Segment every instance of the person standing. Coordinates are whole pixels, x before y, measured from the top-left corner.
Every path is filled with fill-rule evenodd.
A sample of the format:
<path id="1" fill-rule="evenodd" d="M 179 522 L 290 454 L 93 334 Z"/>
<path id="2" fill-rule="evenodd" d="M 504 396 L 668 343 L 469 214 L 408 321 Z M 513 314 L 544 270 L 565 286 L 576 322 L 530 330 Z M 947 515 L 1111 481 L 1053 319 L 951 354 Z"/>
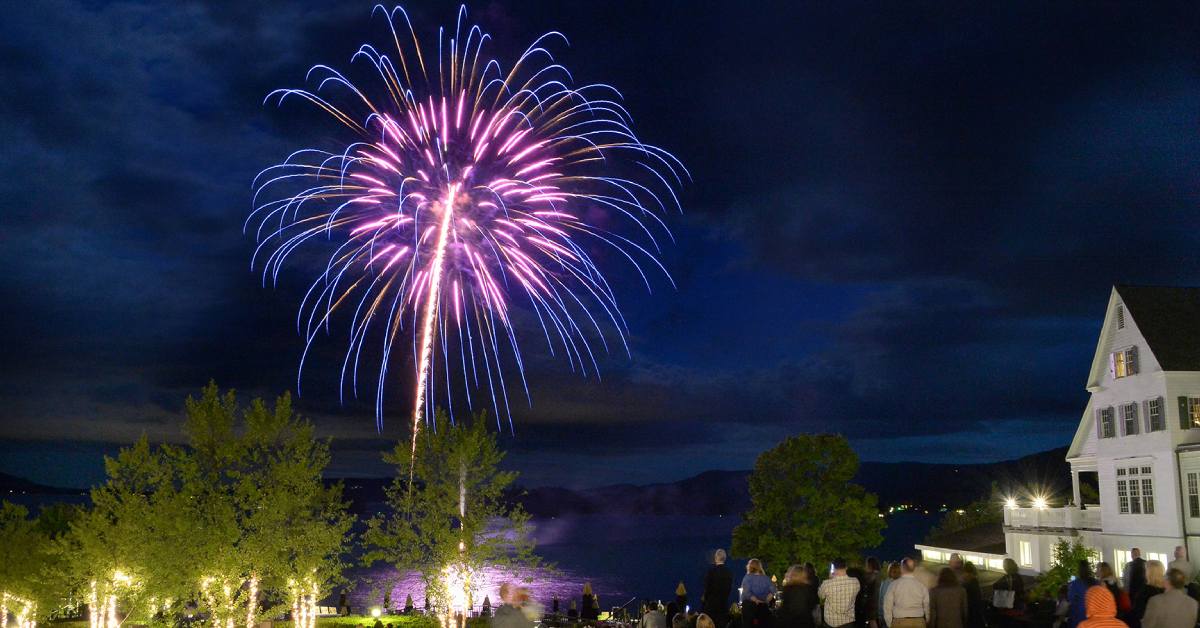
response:
<path id="1" fill-rule="evenodd" d="M 959 553 L 955 552 L 950 555 L 948 562 L 948 566 L 954 573 L 961 584 L 962 581 L 962 575 L 964 563 L 963 559 Z"/>
<path id="2" fill-rule="evenodd" d="M 1097 585 L 1089 589 L 1085 596 L 1086 613 L 1087 619 L 1080 623 L 1080 628 L 1128 628 L 1125 623 L 1116 618 L 1116 605 L 1112 595 L 1106 587 Z"/>
<path id="3" fill-rule="evenodd" d="M 879 626 L 886 628 L 887 624 L 884 618 L 883 607 L 882 603 L 891 584 L 901 577 L 901 570 L 899 562 L 892 562 L 887 565 L 883 575 L 887 576 L 881 580 L 879 587 L 878 598 L 879 602 L 876 617 Z"/>
<path id="4" fill-rule="evenodd" d="M 1101 561 L 1097 568 L 1096 575 L 1098 582 L 1108 588 L 1113 595 L 1117 605 L 1118 618 L 1124 620 L 1132 609 L 1132 600 L 1126 591 L 1121 588 L 1121 582 L 1116 576 L 1111 564 Z"/>
<path id="5" fill-rule="evenodd" d="M 665 614 L 657 603 L 652 602 L 647 605 L 646 610 L 641 619 L 641 628 L 667 628 L 667 619 Z"/>
<path id="6" fill-rule="evenodd" d="M 877 628 L 876 618 L 878 614 L 879 596 L 880 562 L 875 556 L 866 558 L 864 574 L 860 582 L 863 590 L 860 594 L 864 599 L 864 612 L 862 617 L 856 617 L 856 621 L 864 628 Z"/>
<path id="7" fill-rule="evenodd" d="M 1077 565 L 1076 578 L 1068 584 L 1067 598 L 1069 606 L 1067 624 L 1068 628 L 1075 628 L 1087 618 L 1085 606 L 1087 590 L 1099 583 L 1093 575 L 1090 563 L 1086 560 L 1080 560 Z M 1114 604 L 1116 599 L 1114 595 Z"/>
<path id="8" fill-rule="evenodd" d="M 845 559 L 837 558 L 831 563 L 832 572 L 830 577 L 820 584 L 818 591 L 818 596 L 823 606 L 823 616 L 825 624 L 831 628 L 840 628 L 853 625 L 855 621 L 855 601 L 860 590 L 860 582 L 846 574 L 847 564 Z"/>
<path id="9" fill-rule="evenodd" d="M 929 590 L 915 576 L 916 565 L 912 558 L 905 558 L 901 563 L 901 576 L 889 586 L 883 603 L 885 622 L 889 628 L 925 628 L 929 619 L 930 607 Z"/>
<path id="10" fill-rule="evenodd" d="M 978 572 L 975 564 L 967 560 L 963 567 L 963 578 L 962 582 L 966 596 L 968 612 L 966 626 L 968 628 L 985 628 L 984 604 L 978 577 Z"/>
<path id="11" fill-rule="evenodd" d="M 593 621 L 598 620 L 600 609 L 597 596 L 594 595 L 590 582 L 586 582 L 584 585 L 581 598 L 580 612 L 579 616 L 581 620 L 588 621 Z"/>
<path id="12" fill-rule="evenodd" d="M 745 575 L 741 584 L 742 623 L 744 628 L 765 628 L 769 626 L 771 617 L 770 608 L 770 602 L 776 591 L 775 586 L 765 574 L 761 561 L 755 557 L 748 561 Z"/>
<path id="13" fill-rule="evenodd" d="M 1148 602 L 1142 622 L 1143 628 L 1194 628 L 1197 620 L 1198 602 L 1187 595 L 1186 588 L 1189 581 L 1186 573 L 1178 568 L 1171 568 L 1166 575 L 1166 591 L 1159 595 L 1153 596 Z"/>
<path id="14" fill-rule="evenodd" d="M 793 565 L 786 572 L 780 594 L 780 605 L 776 614 L 776 628 L 815 628 L 814 612 L 818 605 L 818 598 L 816 585 L 809 581 L 807 573 L 801 565 Z"/>
<path id="15" fill-rule="evenodd" d="M 1141 556 L 1141 552 L 1140 548 L 1135 547 L 1130 550 L 1131 560 L 1123 566 L 1122 578 L 1125 589 L 1133 599 L 1136 599 L 1139 593 L 1146 583 L 1146 562 Z"/>
<path id="16" fill-rule="evenodd" d="M 930 628 L 965 628 L 968 617 L 968 608 L 966 591 L 959 583 L 958 578 L 952 568 L 947 567 L 942 569 L 939 573 L 937 586 L 930 591 L 929 622 Z"/>
<path id="17" fill-rule="evenodd" d="M 520 608 L 520 588 L 506 581 L 500 587 L 499 593 L 502 604 L 498 606 L 494 614 L 489 621 L 489 625 L 493 628 L 531 628 L 535 625 Z"/>
<path id="18" fill-rule="evenodd" d="M 726 553 L 724 549 L 717 549 L 713 556 L 713 564 L 705 575 L 701 599 L 701 611 L 710 617 L 718 628 L 726 628 L 728 621 L 729 600 L 732 589 L 732 575 L 726 564 Z"/>
<path id="19" fill-rule="evenodd" d="M 1174 559 L 1168 565 L 1168 573 L 1170 569 L 1179 569 L 1184 575 L 1187 582 L 1191 582 L 1195 576 L 1195 572 L 1190 562 L 1187 557 L 1187 551 L 1185 547 L 1181 545 L 1176 547 L 1174 551 Z"/>
<path id="20" fill-rule="evenodd" d="M 1151 598 L 1163 593 L 1165 589 L 1165 569 L 1162 563 L 1157 560 L 1145 561 L 1145 582 L 1137 594 L 1133 596 L 1133 608 L 1126 621 L 1131 628 L 1139 628 Z"/>

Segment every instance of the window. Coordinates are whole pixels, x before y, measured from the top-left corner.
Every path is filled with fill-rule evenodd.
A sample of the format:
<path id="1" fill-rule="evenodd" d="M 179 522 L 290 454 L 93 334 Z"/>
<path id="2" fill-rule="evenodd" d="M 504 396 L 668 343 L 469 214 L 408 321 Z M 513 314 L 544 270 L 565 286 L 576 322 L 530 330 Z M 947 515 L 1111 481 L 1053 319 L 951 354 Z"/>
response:
<path id="1" fill-rule="evenodd" d="M 1118 477 L 1117 484 L 1118 505 L 1120 514 L 1129 514 L 1129 501 L 1127 487 L 1127 480 L 1122 477 L 1126 475 L 1126 469 L 1117 469 L 1116 473 Z"/>
<path id="2" fill-rule="evenodd" d="M 1097 410 L 1097 419 L 1099 438 L 1111 438 L 1115 436 L 1115 425 L 1113 408 L 1111 407 L 1102 408 Z"/>
<path id="3" fill-rule="evenodd" d="M 1123 305 L 1119 304 L 1116 307 L 1116 313 L 1117 325 L 1118 329 L 1124 329 L 1125 325 L 1125 314 L 1124 310 Z"/>
<path id="4" fill-rule="evenodd" d="M 1132 346 L 1112 353 L 1110 357 L 1110 368 L 1114 378 L 1121 378 L 1133 375 L 1137 373 L 1137 355 L 1136 346 Z"/>
<path id="5" fill-rule="evenodd" d="M 1200 474 L 1190 471 L 1187 475 L 1187 498 L 1188 502 L 1189 516 L 1193 518 L 1200 518 Z"/>
<path id="6" fill-rule="evenodd" d="M 1146 415 L 1147 431 L 1152 432 L 1165 430 L 1165 417 L 1163 411 L 1163 399 L 1160 397 L 1151 399 L 1146 402 Z"/>
<path id="7" fill-rule="evenodd" d="M 1117 480 L 1118 512 L 1122 514 L 1155 514 L 1152 466 L 1135 466 L 1116 469 Z"/>
<path id="8" fill-rule="evenodd" d="M 1165 555 L 1167 554 L 1151 552 L 1147 552 L 1142 556 L 1148 561 L 1157 560 L 1165 566 L 1172 560 Z"/>
<path id="9" fill-rule="evenodd" d="M 1033 567 L 1032 550 L 1031 543 L 1028 541 L 1019 541 L 1019 565 L 1027 567 Z"/>
<path id="10" fill-rule="evenodd" d="M 1178 399 L 1178 405 L 1181 429 L 1188 429 L 1200 427 L 1200 397 L 1190 397 L 1180 396 Z"/>
<path id="11" fill-rule="evenodd" d="M 1132 560 L 1131 552 L 1127 550 L 1115 549 L 1114 552 L 1114 564 L 1117 565 L 1119 571 L 1127 563 Z"/>
<path id="12" fill-rule="evenodd" d="M 1138 404 L 1133 402 L 1120 405 L 1121 422 L 1122 426 L 1122 435 L 1134 435 L 1138 433 L 1138 419 L 1137 414 Z"/>

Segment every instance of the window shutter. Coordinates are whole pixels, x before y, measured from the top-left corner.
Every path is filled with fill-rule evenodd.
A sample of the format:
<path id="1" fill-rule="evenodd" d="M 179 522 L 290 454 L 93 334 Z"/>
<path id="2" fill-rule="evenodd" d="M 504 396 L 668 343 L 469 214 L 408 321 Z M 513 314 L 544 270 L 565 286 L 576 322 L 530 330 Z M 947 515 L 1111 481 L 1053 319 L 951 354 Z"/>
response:
<path id="1" fill-rule="evenodd" d="M 1096 434 L 1098 439 L 1104 439 L 1103 428 L 1103 409 L 1096 409 L 1095 412 Z"/>
<path id="2" fill-rule="evenodd" d="M 1142 402 L 1143 425 L 1145 434 L 1154 431 L 1154 426 L 1151 422 L 1151 410 L 1150 406 L 1151 400 L 1147 399 Z"/>
<path id="3" fill-rule="evenodd" d="M 1167 412 L 1165 404 L 1165 398 L 1161 396 L 1157 398 L 1160 412 L 1159 422 L 1163 430 L 1167 430 Z"/>
<path id="4" fill-rule="evenodd" d="M 1115 378 L 1115 353 L 1111 351 L 1108 357 L 1109 359 L 1109 369 L 1110 377 Z"/>
<path id="5" fill-rule="evenodd" d="M 1190 419 L 1188 415 L 1188 397 L 1184 396 L 1178 396 L 1178 405 L 1180 428 L 1184 430 L 1190 429 L 1191 427 Z"/>
<path id="6" fill-rule="evenodd" d="M 1123 437 L 1128 435 L 1126 429 L 1126 404 L 1120 404 L 1117 408 L 1117 418 L 1119 426 L 1118 430 L 1118 434 Z"/>
<path id="7" fill-rule="evenodd" d="M 1127 371 L 1130 375 L 1139 373 L 1138 362 L 1138 349 L 1136 344 L 1128 349 L 1126 356 L 1127 364 Z"/>

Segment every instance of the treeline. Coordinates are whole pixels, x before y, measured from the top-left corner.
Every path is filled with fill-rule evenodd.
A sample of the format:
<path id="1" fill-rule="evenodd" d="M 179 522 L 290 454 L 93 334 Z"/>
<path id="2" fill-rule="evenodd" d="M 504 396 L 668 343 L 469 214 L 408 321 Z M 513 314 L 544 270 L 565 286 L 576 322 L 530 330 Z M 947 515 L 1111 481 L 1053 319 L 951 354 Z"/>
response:
<path id="1" fill-rule="evenodd" d="M 296 628 L 315 626 L 315 604 L 333 587 L 342 583 L 352 547 L 359 542 L 368 561 L 423 573 L 434 602 L 444 609 L 470 599 L 470 574 L 485 562 L 496 565 L 537 564 L 523 512 L 500 499 L 516 476 L 497 470 L 503 455 L 481 415 L 468 424 L 452 425 L 442 413 L 418 438 L 417 461 L 409 484 L 411 450 L 405 442 L 386 458 L 397 467 L 396 479 L 388 493 L 391 510 L 366 521 L 366 533 L 359 539 L 340 484 L 326 485 L 321 478 L 330 460 L 329 441 L 316 438 L 312 424 L 294 414 L 289 394 L 269 405 L 258 398 L 243 406 L 232 391 L 223 393 L 212 383 L 198 397 L 186 399 L 183 445 L 149 443 L 145 438 L 105 461 L 107 481 L 91 491 L 91 507 L 47 507 L 34 519 L 24 507 L 6 503 L 0 509 L 0 626 L 11 618 L 19 628 L 32 628 L 37 620 L 87 613 L 91 628 L 116 628 L 125 621 L 146 625 L 173 625 L 185 618 L 201 617 L 222 628 L 248 627 L 290 611 Z"/>

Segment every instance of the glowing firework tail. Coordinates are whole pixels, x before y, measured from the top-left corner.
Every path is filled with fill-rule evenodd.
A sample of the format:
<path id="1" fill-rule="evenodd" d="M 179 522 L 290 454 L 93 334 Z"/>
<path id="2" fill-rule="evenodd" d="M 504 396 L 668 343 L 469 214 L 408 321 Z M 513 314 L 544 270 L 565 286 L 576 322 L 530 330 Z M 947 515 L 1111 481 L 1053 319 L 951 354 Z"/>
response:
<path id="1" fill-rule="evenodd" d="M 485 391 L 498 418 L 511 416 L 504 370 L 514 368 L 529 399 L 517 329 L 539 329 L 551 354 L 563 353 L 572 371 L 597 370 L 592 341 L 608 347 L 604 329 L 612 327 L 628 354 L 626 326 L 613 289 L 595 262 L 597 251 L 608 250 L 629 261 L 649 289 L 645 267 L 659 268 L 660 236 L 671 237 L 660 215 L 680 208 L 675 190 L 688 175 L 682 164 L 666 151 L 638 140 L 617 90 L 601 83 L 575 87 L 569 72 L 555 61 L 547 46 L 566 37 L 552 32 L 537 39 L 508 69 L 483 54 L 490 37 L 476 25 L 464 30 L 465 8 L 460 8 L 453 32 L 438 29 L 436 58 L 423 49 L 406 12 L 375 7 L 387 19 L 388 51 L 365 44 L 350 59 L 366 78 L 357 84 L 346 74 L 321 64 L 307 73 L 313 89 L 276 89 L 267 101 L 307 100 L 347 129 L 353 137 L 338 145 L 299 150 L 255 178 L 255 207 L 246 224 L 258 241 L 252 265 L 263 264 L 264 282 L 277 280 L 284 261 L 326 242 L 316 277 L 302 300 L 296 326 L 306 339 L 301 369 L 319 332 L 329 333 L 335 311 L 348 314 L 347 347 L 341 366 L 341 390 L 358 391 L 359 366 L 379 350 L 375 389 L 377 428 L 382 429 L 384 389 L 397 340 L 411 339 L 413 366 L 413 442 L 437 395 L 436 379 L 445 378 L 444 401 L 452 412 L 456 390 L 472 405 L 477 391 Z"/>

